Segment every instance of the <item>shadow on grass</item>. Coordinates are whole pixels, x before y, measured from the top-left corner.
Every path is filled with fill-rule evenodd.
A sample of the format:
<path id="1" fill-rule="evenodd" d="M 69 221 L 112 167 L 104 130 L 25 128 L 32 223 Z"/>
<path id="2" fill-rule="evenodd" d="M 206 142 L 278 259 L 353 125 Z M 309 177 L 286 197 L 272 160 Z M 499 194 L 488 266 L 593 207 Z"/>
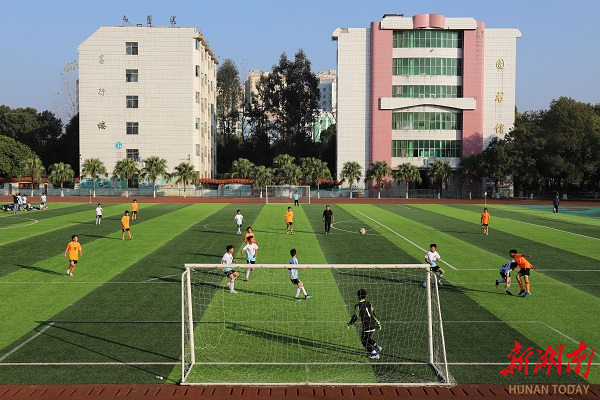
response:
<path id="1" fill-rule="evenodd" d="M 65 275 L 65 274 L 39 267 L 32 266 L 19 264 L 16 264 L 17 267 L 24 269 L 30 270 L 35 272 L 39 272 L 47 274 L 56 275 Z"/>

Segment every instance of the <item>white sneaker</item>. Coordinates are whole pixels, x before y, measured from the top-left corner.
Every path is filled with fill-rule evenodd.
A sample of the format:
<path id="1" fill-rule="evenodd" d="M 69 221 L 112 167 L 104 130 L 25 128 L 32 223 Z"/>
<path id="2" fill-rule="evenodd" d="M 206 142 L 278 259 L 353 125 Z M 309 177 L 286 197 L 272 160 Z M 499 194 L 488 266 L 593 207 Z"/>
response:
<path id="1" fill-rule="evenodd" d="M 375 352 L 368 355 L 369 360 L 370 359 L 379 359 L 380 357 L 380 356 L 379 352 Z"/>
<path id="2" fill-rule="evenodd" d="M 425 289 L 426 285 L 426 282 L 423 282 L 422 284 L 422 288 L 423 286 Z"/>
<path id="3" fill-rule="evenodd" d="M 239 293 L 237 291 L 233 290 L 231 290 L 230 293 Z"/>

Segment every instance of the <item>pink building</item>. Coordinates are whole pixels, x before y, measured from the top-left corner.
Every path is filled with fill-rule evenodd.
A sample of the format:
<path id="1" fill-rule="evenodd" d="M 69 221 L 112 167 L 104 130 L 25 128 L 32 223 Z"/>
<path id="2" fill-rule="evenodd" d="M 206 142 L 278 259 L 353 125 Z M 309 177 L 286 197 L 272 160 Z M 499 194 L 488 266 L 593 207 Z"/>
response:
<path id="1" fill-rule="evenodd" d="M 457 169 L 461 157 L 482 151 L 494 136 L 502 137 L 513 127 L 515 107 L 516 39 L 522 35 L 518 29 L 491 29 L 471 18 L 449 18 L 435 14 L 422 14 L 409 18 L 399 14 L 386 14 L 381 21 L 371 23 L 370 28 L 337 28 L 332 37 L 338 42 L 338 90 L 337 107 L 338 153 L 337 170 L 338 178 L 345 162 L 356 161 L 362 166 L 364 173 L 372 162 L 385 161 L 395 170 L 399 164 L 412 163 L 425 173 L 432 161 L 439 159 L 447 160 L 453 169 Z"/>

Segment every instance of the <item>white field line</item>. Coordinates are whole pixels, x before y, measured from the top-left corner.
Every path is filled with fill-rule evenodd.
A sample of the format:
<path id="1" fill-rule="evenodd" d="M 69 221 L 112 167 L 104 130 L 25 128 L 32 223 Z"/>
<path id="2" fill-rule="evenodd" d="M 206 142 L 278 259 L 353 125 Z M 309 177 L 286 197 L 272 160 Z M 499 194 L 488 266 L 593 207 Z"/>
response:
<path id="1" fill-rule="evenodd" d="M 316 365 L 376 365 L 429 365 L 429 362 L 371 362 L 365 361 L 363 362 L 358 361 L 354 362 L 197 362 L 198 365 L 212 366 L 247 365 L 265 366 L 278 365 L 303 365 L 307 366 Z M 122 362 L 35 362 L 29 363 L 25 362 L 5 363 L 0 363 L 0 367 L 31 366 L 118 366 L 129 365 L 133 366 L 146 365 L 180 365 L 182 362 L 128 362 L 124 361 Z M 448 365 L 477 366 L 505 366 L 509 363 L 508 362 L 448 362 Z M 600 362 L 593 362 L 589 365 L 596 366 L 600 365 Z M 566 366 L 570 362 L 563 362 L 560 364 Z"/>
<path id="2" fill-rule="evenodd" d="M 0 357 L 0 364 L 5 359 L 23 347 L 28 343 L 36 338 L 41 335 L 55 323 L 49 323 L 47 325 L 34 335 L 25 341 L 20 344 L 16 347 L 7 353 Z"/>
<path id="3" fill-rule="evenodd" d="M 32 221 L 34 222 L 22 223 L 24 224 L 18 224 L 2 227 L 0 227 L 0 229 L 7 229 L 24 227 L 36 224 L 40 221 L 37 220 L 32 218 L 14 217 L 14 218 Z M 6 217 L 10 217 L 8 216 L 3 216 Z"/>
<path id="4" fill-rule="evenodd" d="M 508 218 L 503 218 L 506 220 L 512 221 L 524 224 L 530 225 L 560 232 L 582 237 L 585 238 L 595 240 L 600 240 L 600 238 L 592 237 L 572 232 L 546 226 L 527 222 L 517 220 Z"/>
<path id="5" fill-rule="evenodd" d="M 395 235 L 403 239 L 414 246 L 426 253 L 428 251 L 427 250 L 421 247 L 407 238 L 400 234 L 395 231 L 387 226 L 376 220 L 357 210 L 354 211 L 372 221 L 393 233 Z M 455 270 L 459 270 L 458 269 L 447 262 L 443 260 L 440 261 L 445 264 L 449 267 Z"/>

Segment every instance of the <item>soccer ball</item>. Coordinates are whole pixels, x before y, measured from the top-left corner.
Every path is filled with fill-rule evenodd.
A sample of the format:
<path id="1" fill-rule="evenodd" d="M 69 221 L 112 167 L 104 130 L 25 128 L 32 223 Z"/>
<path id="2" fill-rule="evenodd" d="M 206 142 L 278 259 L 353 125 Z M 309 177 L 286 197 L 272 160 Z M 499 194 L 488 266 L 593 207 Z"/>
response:
<path id="1" fill-rule="evenodd" d="M 364 228 L 360 228 L 359 230 L 359 234 L 364 235 L 366 234 L 366 229 Z"/>

